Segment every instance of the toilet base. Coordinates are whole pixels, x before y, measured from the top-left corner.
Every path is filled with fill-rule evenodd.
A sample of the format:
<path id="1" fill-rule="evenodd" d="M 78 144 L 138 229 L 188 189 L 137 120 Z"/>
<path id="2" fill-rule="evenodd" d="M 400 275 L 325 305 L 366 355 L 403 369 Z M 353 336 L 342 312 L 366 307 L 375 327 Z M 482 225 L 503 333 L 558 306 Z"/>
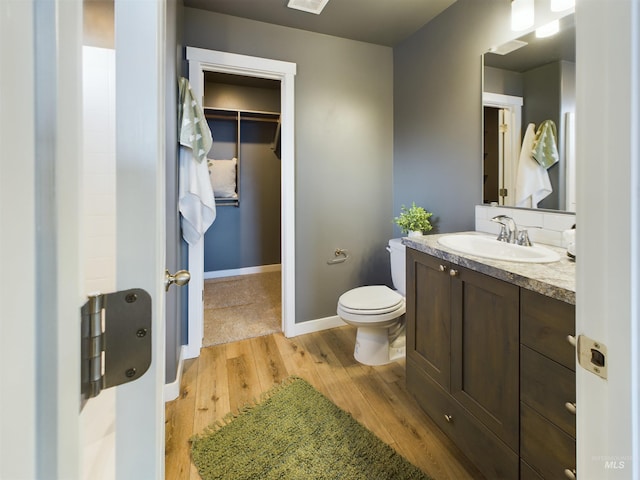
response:
<path id="1" fill-rule="evenodd" d="M 404 336 L 395 338 L 391 344 L 389 341 L 389 328 L 381 328 L 359 327 L 357 330 L 355 347 L 354 352 L 354 357 L 358 362 L 366 365 L 375 366 L 384 365 L 405 357 L 406 351 Z"/>

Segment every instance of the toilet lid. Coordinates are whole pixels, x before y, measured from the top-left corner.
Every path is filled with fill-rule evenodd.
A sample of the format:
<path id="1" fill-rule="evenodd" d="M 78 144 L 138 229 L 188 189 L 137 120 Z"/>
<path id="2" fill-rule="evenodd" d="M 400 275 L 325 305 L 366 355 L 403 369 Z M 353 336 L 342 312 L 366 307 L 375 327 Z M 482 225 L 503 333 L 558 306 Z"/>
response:
<path id="1" fill-rule="evenodd" d="M 338 302 L 342 309 L 351 313 L 374 314 L 382 314 L 391 312 L 401 308 L 404 304 L 404 298 L 399 294 L 388 287 L 383 285 L 359 287 L 348 291 L 341 295 Z"/>

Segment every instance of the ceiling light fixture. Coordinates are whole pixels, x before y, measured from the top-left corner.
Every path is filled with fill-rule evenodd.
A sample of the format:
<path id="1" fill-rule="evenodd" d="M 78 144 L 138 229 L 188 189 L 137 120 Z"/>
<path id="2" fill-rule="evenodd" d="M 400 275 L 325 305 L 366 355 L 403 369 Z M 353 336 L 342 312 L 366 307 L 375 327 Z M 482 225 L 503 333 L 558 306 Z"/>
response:
<path id="1" fill-rule="evenodd" d="M 532 27 L 534 23 L 534 0 L 512 0 L 511 7 L 511 27 L 512 31 L 520 31 Z"/>
<path id="2" fill-rule="evenodd" d="M 329 0 L 289 0 L 288 5 L 286 5 L 290 8 L 314 14 L 319 15 Z"/>
<path id="3" fill-rule="evenodd" d="M 542 38 L 549 37 L 558 33 L 559 29 L 559 20 L 555 20 L 548 23 L 536 29 L 536 38 Z"/>
<path id="4" fill-rule="evenodd" d="M 550 7 L 551 11 L 556 12 L 560 12 L 575 7 L 575 0 L 551 0 L 551 5 Z"/>

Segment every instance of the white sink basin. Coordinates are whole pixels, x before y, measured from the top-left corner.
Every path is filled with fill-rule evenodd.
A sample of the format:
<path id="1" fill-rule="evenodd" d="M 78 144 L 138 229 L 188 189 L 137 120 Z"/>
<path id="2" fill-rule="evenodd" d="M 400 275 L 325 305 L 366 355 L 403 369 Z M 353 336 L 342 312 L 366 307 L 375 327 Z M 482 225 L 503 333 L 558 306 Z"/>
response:
<path id="1" fill-rule="evenodd" d="M 438 243 L 453 250 L 475 256 L 505 261 L 528 263 L 550 263 L 560 260 L 560 255 L 553 251 L 544 247 L 536 245 L 528 247 L 498 241 L 494 238 L 480 235 L 462 234 L 455 235 L 447 235 L 438 239 Z"/>

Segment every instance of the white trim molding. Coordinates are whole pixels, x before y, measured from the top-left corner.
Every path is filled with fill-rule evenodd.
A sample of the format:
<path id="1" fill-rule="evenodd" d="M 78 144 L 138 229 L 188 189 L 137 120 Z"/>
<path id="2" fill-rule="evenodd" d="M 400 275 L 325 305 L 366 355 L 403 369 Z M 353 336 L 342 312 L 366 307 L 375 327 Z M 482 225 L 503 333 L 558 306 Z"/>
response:
<path id="1" fill-rule="evenodd" d="M 340 317 L 336 315 L 294 324 L 291 328 L 288 337 L 292 337 L 321 331 L 344 326 L 347 325 Z"/>
<path id="2" fill-rule="evenodd" d="M 210 279 L 221 278 L 262 273 L 276 272 L 282 270 L 281 264 L 272 264 L 270 265 L 266 265 L 233 269 L 213 271 L 204 272 L 203 276 L 205 280 Z"/>
<path id="3" fill-rule="evenodd" d="M 294 137 L 295 113 L 294 81 L 297 67 L 295 63 L 190 47 L 186 47 L 186 55 L 189 66 L 189 80 L 194 94 L 202 101 L 204 94 L 204 71 L 212 71 L 261 78 L 275 79 L 281 81 L 281 159 L 282 163 L 281 178 L 281 220 L 282 296 L 282 329 L 285 336 L 291 336 L 295 326 L 295 163 Z M 188 344 L 186 350 L 186 358 L 198 357 L 202 345 L 203 327 L 204 249 L 202 239 L 197 246 L 189 246 L 189 270 L 191 274 L 188 297 Z"/>

